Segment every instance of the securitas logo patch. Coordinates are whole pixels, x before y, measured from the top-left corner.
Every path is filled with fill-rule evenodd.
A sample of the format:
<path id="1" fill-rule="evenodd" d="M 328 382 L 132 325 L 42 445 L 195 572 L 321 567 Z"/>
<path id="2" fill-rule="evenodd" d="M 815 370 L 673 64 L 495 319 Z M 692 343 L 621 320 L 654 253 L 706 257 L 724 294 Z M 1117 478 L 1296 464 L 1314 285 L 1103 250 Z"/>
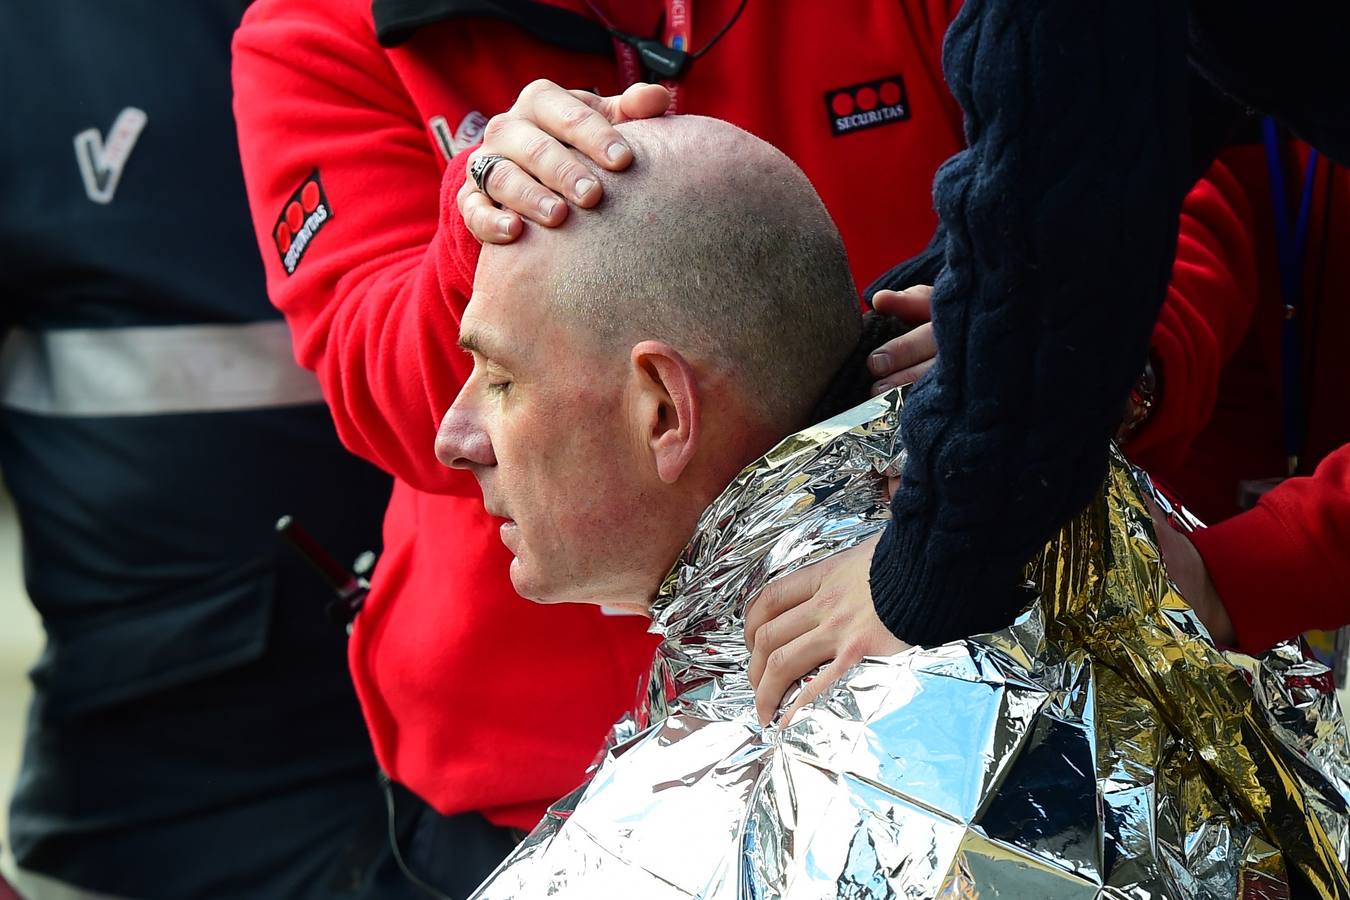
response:
<path id="1" fill-rule="evenodd" d="M 324 225 L 334 217 L 316 168 L 289 199 L 272 230 L 275 245 L 287 274 L 293 274 L 314 238 Z"/>
<path id="2" fill-rule="evenodd" d="M 836 136 L 908 120 L 911 115 L 903 79 L 899 74 L 872 81 L 827 91 L 824 98 L 832 132 Z"/>

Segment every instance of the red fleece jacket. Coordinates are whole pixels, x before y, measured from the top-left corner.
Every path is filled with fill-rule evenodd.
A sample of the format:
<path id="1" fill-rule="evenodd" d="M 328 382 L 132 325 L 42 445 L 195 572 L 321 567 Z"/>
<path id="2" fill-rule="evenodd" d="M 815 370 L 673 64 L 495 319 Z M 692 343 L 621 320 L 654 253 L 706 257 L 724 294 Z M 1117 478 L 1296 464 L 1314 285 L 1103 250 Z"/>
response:
<path id="1" fill-rule="evenodd" d="M 1195 542 L 1233 621 L 1240 649 L 1255 653 L 1310 628 L 1335 628 L 1350 622 L 1350 448 L 1350 407 L 1346 393 L 1350 386 L 1350 173 L 1323 160 L 1312 192 L 1301 309 L 1303 406 L 1307 437 L 1300 470 L 1313 476 L 1292 479 L 1265 496 L 1255 509 L 1238 516 L 1239 482 L 1285 475 L 1280 334 L 1284 316 L 1266 155 L 1259 141 L 1226 150 L 1221 162 L 1245 188 L 1252 217 L 1252 277 L 1258 299 L 1244 318 L 1235 313 L 1227 322 L 1240 333 L 1239 346 L 1218 380 L 1213 417 L 1177 461 L 1155 471 L 1211 527 L 1195 536 Z M 1299 189 L 1308 159 L 1307 145 L 1291 143 L 1286 152 L 1286 184 Z M 1164 371 L 1164 391 L 1171 390 L 1175 373 Z"/>
<path id="2" fill-rule="evenodd" d="M 497 823 L 529 828 L 549 803 L 576 785 L 609 724 L 630 705 L 654 644 L 640 619 L 607 617 L 593 607 L 536 607 L 515 596 L 507 575 L 509 558 L 469 476 L 441 468 L 431 452 L 436 426 L 469 372 L 469 360 L 456 349 L 458 321 L 470 291 L 478 247 L 459 220 L 454 197 L 464 177 L 464 152 L 446 160 L 438 133 L 472 135 L 476 122 L 508 108 L 522 88 L 537 77 L 614 94 L 622 88 L 612 57 L 563 51 L 500 21 L 465 18 L 425 25 L 405 44 L 389 50 L 377 44 L 367 0 L 257 0 L 236 36 L 234 72 L 242 161 L 272 298 L 292 325 L 298 361 L 317 372 L 344 442 L 398 478 L 385 523 L 385 550 L 350 646 L 351 666 L 380 762 L 389 774 L 447 813 L 476 808 Z M 901 0 L 860 5 L 752 3 L 713 51 L 696 62 L 681 81 L 682 110 L 727 119 L 780 147 L 804 169 L 838 222 L 859 284 L 923 247 L 935 227 L 930 185 L 939 164 L 963 145 L 959 110 L 944 88 L 939 61 L 942 36 L 959 3 L 952 0 Z M 1216 326 L 1244 281 L 1227 245 L 1246 213 L 1229 205 L 1221 179 L 1198 190 L 1196 217 L 1183 228 L 1184 271 L 1159 334 L 1172 336 L 1161 352 L 1200 372 L 1217 371 L 1230 349 Z M 694 3 L 692 48 L 702 47 L 731 15 L 737 0 Z M 1198 373 L 1195 392 L 1173 391 L 1158 423 L 1176 406 L 1178 436 L 1213 396 Z M 661 3 L 633 0 L 611 7 L 629 30 L 654 33 Z M 587 4 L 566 0 L 556 4 L 583 13 Z M 888 116 L 863 116 L 885 105 Z"/>
<path id="3" fill-rule="evenodd" d="M 1239 648 L 1253 654 L 1310 629 L 1334 629 L 1350 623 L 1350 444 L 1331 454 L 1310 477 L 1292 478 L 1264 496 L 1255 508 L 1197 533 L 1193 539 L 1232 621 Z"/>

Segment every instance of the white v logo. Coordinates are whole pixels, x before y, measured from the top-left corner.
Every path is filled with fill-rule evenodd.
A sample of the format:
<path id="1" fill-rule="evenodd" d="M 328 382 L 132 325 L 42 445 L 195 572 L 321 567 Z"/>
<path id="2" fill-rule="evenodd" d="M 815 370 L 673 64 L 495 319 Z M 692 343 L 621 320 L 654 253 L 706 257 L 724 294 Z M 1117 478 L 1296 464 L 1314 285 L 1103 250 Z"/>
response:
<path id="1" fill-rule="evenodd" d="M 135 107 L 128 107 L 122 110 L 113 124 L 106 143 L 97 128 L 91 128 L 77 134 L 74 139 L 75 152 L 87 195 L 95 203 L 106 204 L 111 201 L 129 156 L 148 118 L 145 112 Z"/>

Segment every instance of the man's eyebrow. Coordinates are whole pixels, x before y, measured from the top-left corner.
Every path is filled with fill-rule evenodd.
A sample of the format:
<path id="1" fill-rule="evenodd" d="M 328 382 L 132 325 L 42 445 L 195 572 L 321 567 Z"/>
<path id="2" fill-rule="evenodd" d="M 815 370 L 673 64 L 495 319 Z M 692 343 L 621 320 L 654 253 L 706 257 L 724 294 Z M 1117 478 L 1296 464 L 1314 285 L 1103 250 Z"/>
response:
<path id="1" fill-rule="evenodd" d="M 491 329 L 485 329 L 473 324 L 461 332 L 458 344 L 464 350 L 500 365 L 510 366 L 516 360 L 517 354 L 510 351 L 510 345 Z"/>
<path id="2" fill-rule="evenodd" d="M 488 346 L 489 342 L 481 333 L 473 331 L 461 332 L 458 344 L 463 350 L 486 357 L 493 357 Z"/>

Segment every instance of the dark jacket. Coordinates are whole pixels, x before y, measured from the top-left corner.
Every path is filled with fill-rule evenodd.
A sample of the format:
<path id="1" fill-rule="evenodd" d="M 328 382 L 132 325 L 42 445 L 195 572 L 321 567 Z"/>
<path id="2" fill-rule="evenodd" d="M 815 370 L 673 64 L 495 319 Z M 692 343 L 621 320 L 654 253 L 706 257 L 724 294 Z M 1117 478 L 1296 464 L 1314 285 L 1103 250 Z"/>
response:
<path id="1" fill-rule="evenodd" d="M 277 541 L 272 525 L 280 514 L 293 514 L 345 561 L 376 547 L 389 480 L 342 450 L 313 378 L 294 364 L 284 323 L 268 302 L 246 207 L 230 107 L 229 40 L 246 4 L 237 0 L 69 5 L 22 0 L 0 6 L 0 76 L 6 107 L 0 144 L 0 337 L 0 467 L 22 520 L 27 590 L 42 619 L 48 641 L 32 674 L 34 695 L 10 824 L 14 853 L 26 869 L 102 892 L 141 898 L 327 896 L 330 864 L 366 813 L 379 810 L 373 759 L 346 670 L 344 635 L 323 618 L 328 589 Z"/>
<path id="2" fill-rule="evenodd" d="M 969 148 L 945 164 L 934 185 L 940 232 L 924 257 L 894 272 L 891 285 L 935 279 L 933 317 L 939 352 L 937 363 L 911 394 L 902 431 L 910 456 L 893 504 L 894 517 L 873 558 L 872 587 L 878 613 L 897 636 L 928 645 L 1000 626 L 1026 601 L 1012 585 L 1037 548 L 1086 504 L 1104 474 L 1108 441 L 1148 353 L 1148 336 L 1164 298 L 1182 197 L 1222 144 L 1234 101 L 1262 109 L 1344 161 L 1350 151 L 1350 95 L 1334 67 L 1349 56 L 1345 29 L 1308 27 L 1308 17 L 1254 2 L 1070 4 L 969 0 L 948 33 L 943 60 L 948 82 L 965 111 Z"/>

